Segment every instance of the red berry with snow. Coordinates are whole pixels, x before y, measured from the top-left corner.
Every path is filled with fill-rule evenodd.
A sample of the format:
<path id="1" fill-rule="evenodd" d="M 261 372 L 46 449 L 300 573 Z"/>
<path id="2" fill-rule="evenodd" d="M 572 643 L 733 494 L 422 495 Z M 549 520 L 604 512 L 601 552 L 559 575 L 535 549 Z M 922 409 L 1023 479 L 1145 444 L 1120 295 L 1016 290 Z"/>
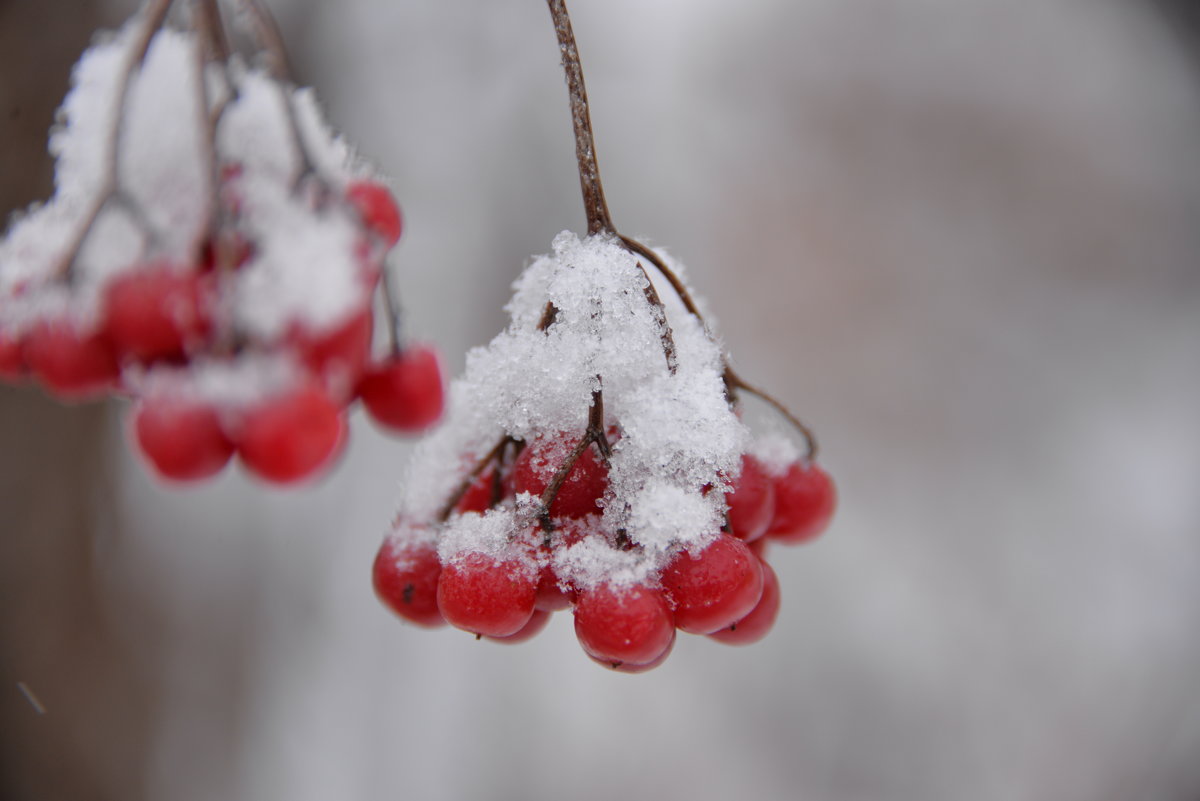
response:
<path id="1" fill-rule="evenodd" d="M 331 330 L 315 331 L 304 325 L 295 326 L 289 338 L 291 344 L 298 352 L 305 365 L 320 379 L 331 396 L 343 400 L 350 398 L 369 358 L 374 326 L 374 318 L 370 308 L 364 308 L 354 313 Z"/>
<path id="2" fill-rule="evenodd" d="M 210 477 L 220 472 L 230 460 L 236 448 L 223 430 L 217 413 L 213 407 L 204 403 L 175 397 L 150 396 L 141 400 L 133 412 L 133 429 L 138 446 L 156 472 L 164 478 L 176 481 L 193 481 Z"/>
<path id="3" fill-rule="evenodd" d="M 766 534 L 776 541 L 789 544 L 798 544 L 812 540 L 826 529 L 836 508 L 836 488 L 830 476 L 815 462 L 796 462 L 789 466 L 786 472 L 774 481 L 776 502 L 774 518 Z"/>
<path id="4" fill-rule="evenodd" d="M 706 634 L 725 628 L 749 614 L 760 600 L 763 589 L 763 572 L 759 561 L 743 541 L 722 533 L 696 555 L 683 551 L 663 570 L 661 582 L 674 604 L 676 623 L 681 630 L 691 633 Z"/>
<path id="5" fill-rule="evenodd" d="M 752 542 L 764 535 L 773 518 L 775 503 L 775 493 L 772 480 L 763 465 L 753 455 L 742 456 L 742 470 L 730 493 L 725 494 L 728 507 L 728 524 L 730 533 L 746 542 Z"/>
<path id="6" fill-rule="evenodd" d="M 346 189 L 346 199 L 358 212 L 365 226 L 369 229 L 390 247 L 399 241 L 402 231 L 402 221 L 399 209 L 390 191 L 379 183 L 367 180 L 358 180 L 349 184 Z"/>
<path id="7" fill-rule="evenodd" d="M 239 454 L 242 461 L 252 472 L 269 481 L 283 484 L 292 483 L 308 478 L 331 461 L 338 451 L 345 437 L 346 425 L 340 410 L 321 389 L 311 386 L 306 386 L 268 399 L 252 408 L 245 414 L 237 440 Z"/>
<path id="8" fill-rule="evenodd" d="M 708 636 L 722 643 L 732 645 L 742 645 L 754 643 L 764 638 L 772 628 L 778 615 L 781 598 L 778 577 L 769 564 L 763 561 L 761 565 L 763 573 L 763 591 L 759 602 L 749 614 L 728 627 L 712 633 Z"/>
<path id="9" fill-rule="evenodd" d="M 442 567 L 434 543 L 407 541 L 400 537 L 390 536 L 383 541 L 373 565 L 372 576 L 374 590 L 381 601 L 398 616 L 423 627 L 434 628 L 444 626 L 445 622 L 437 604 L 437 589 Z"/>
<path id="10" fill-rule="evenodd" d="M 617 586 L 606 583 L 580 591 L 574 612 L 574 620 L 576 635 L 585 652 L 596 660 L 615 668 L 624 665 L 646 665 L 660 658 L 673 644 L 675 623 L 668 600 L 660 589 L 645 585 Z"/>
<path id="11" fill-rule="evenodd" d="M 535 609 L 537 573 L 521 560 L 509 558 L 496 558 L 480 552 L 468 552 L 457 557 L 444 566 L 438 583 L 437 598 L 442 615 L 454 626 L 481 635 L 499 637 L 513 635 L 528 623 Z"/>
<path id="12" fill-rule="evenodd" d="M 49 391 L 61 398 L 74 400 L 93 398 L 113 389 L 120 372 L 115 350 L 111 341 L 103 331 L 82 331 L 71 318 L 57 317 L 44 320 L 36 325 L 25 337 L 23 352 L 27 365 Z"/>
<path id="13" fill-rule="evenodd" d="M 578 518 L 601 512 L 597 502 L 603 498 L 608 486 L 607 469 L 598 455 L 594 445 L 589 445 L 581 454 L 567 474 L 550 506 L 549 512 L 552 517 Z M 575 443 L 561 435 L 557 437 L 541 438 L 525 447 L 513 466 L 513 488 L 516 493 L 527 492 L 540 498 L 554 478 L 555 472 L 563 465 Z"/>
<path id="14" fill-rule="evenodd" d="M 371 417 L 383 426 L 404 433 L 418 432 L 434 424 L 442 415 L 444 390 L 440 360 L 436 351 L 429 346 L 415 345 L 381 363 L 367 368 L 358 384 L 358 393 Z"/>
<path id="15" fill-rule="evenodd" d="M 105 301 L 106 330 L 120 353 L 140 362 L 183 357 L 187 345 L 196 343 L 206 335 L 209 327 L 208 304 L 200 277 L 197 273 L 179 269 L 165 262 L 128 271 L 109 284 Z"/>

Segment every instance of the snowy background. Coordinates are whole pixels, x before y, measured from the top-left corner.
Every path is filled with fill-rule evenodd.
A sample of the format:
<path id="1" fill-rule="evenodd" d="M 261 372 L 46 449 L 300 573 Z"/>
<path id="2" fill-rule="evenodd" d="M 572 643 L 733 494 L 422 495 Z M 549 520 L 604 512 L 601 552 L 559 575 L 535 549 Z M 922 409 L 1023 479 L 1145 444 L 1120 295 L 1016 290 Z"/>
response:
<path id="1" fill-rule="evenodd" d="M 828 0 L 574 0 L 571 9 L 587 75 L 601 167 L 616 225 L 682 258 L 716 316 L 743 375 L 770 388 L 816 428 L 843 502 L 828 537 L 809 547 L 773 551 L 784 607 L 771 637 L 743 650 L 684 635 L 662 669 L 632 677 L 596 668 L 578 648 L 566 613 L 532 643 L 511 647 L 402 626 L 373 599 L 369 564 L 399 500 L 398 480 L 411 445 L 379 434 L 357 413 L 350 448 L 334 475 L 303 491 L 268 490 L 235 470 L 199 490 L 158 488 L 123 443 L 122 406 L 59 410 L 33 390 L 0 387 L 0 500 L 11 513 L 0 547 L 0 776 L 0 796 L 47 799 L 68 773 L 86 777 L 86 798 L 200 800 L 652 798 L 864 800 L 1194 801 L 1200 794 L 1200 108 L 1198 71 L 1170 24 L 1132 0 L 870 0 L 853 4 Z M 274 0 L 302 81 L 314 85 L 332 120 L 394 179 L 409 229 L 394 257 L 411 333 L 439 344 L 456 373 L 467 350 L 501 329 L 511 280 L 560 230 L 584 228 L 564 87 L 547 10 L 538 0 L 462 3 Z M 15 153 L 26 118 L 13 112 L 17 89 L 55 57 L 38 3 L 0 2 L 3 36 L 27 44 L 0 60 L 0 146 Z M 41 92 L 52 108 L 87 33 L 77 31 Z M 94 24 L 120 22 L 133 3 L 88 7 Z M 55 601 L 83 585 L 91 602 L 63 613 Z M 11 207 L 45 196 L 31 187 Z"/>

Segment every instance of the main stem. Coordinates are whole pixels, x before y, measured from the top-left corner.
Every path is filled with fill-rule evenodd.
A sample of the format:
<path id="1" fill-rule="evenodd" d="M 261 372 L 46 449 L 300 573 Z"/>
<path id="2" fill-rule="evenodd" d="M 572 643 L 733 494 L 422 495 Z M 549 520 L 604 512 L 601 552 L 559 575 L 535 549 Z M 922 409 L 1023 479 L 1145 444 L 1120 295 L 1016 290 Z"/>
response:
<path id="1" fill-rule="evenodd" d="M 589 235 L 604 233 L 616 235 L 616 230 L 611 219 L 604 195 L 599 172 L 583 73 L 574 34 L 564 0 L 547 0 L 554 24 L 559 45 L 569 93 L 576 144 L 576 153 Z"/>

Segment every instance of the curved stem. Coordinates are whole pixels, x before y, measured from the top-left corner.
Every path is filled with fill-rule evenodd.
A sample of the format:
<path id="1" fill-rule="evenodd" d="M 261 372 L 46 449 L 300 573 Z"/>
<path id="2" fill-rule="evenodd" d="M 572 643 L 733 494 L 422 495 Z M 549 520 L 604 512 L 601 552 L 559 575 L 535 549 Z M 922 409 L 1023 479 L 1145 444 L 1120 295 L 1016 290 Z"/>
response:
<path id="1" fill-rule="evenodd" d="M 267 7 L 259 0 L 242 0 L 242 5 L 252 20 L 256 40 L 267 56 L 270 75 L 274 78 L 282 100 L 294 151 L 300 165 L 292 183 L 293 190 L 298 189 L 307 177 L 317 175 L 317 170 L 303 138 L 293 100 L 296 84 L 282 34 L 279 26 Z"/>
<path id="2" fill-rule="evenodd" d="M 547 0 L 554 24 L 558 41 L 569 93 L 576 144 L 576 153 L 589 235 L 603 233 L 616 234 L 605 199 L 599 173 L 584 78 L 574 34 L 564 0 Z"/>
<path id="3" fill-rule="evenodd" d="M 124 124 L 124 114 L 134 73 L 144 63 L 151 41 L 165 19 L 173 0 L 148 0 L 141 9 L 142 23 L 137 29 L 126 61 L 120 73 L 112 120 L 105 145 L 106 156 L 105 171 L 95 198 L 84 214 L 80 226 L 68 244 L 55 273 L 69 282 L 74 280 L 75 263 L 85 240 L 95 226 L 102 212 L 119 195 L 120 175 L 120 148 Z M 141 226 L 145 222 L 138 216 L 134 222 Z M 146 227 L 143 232 L 149 237 L 152 232 Z"/>
<path id="4" fill-rule="evenodd" d="M 402 350 L 402 343 L 400 333 L 401 316 L 399 307 L 392 289 L 391 271 L 385 260 L 381 267 L 381 278 L 379 290 L 383 297 L 386 323 L 388 327 L 389 345 L 389 353 L 392 358 L 399 358 Z"/>
<path id="5" fill-rule="evenodd" d="M 804 437 L 806 444 L 806 454 L 805 459 L 810 462 L 816 459 L 818 451 L 818 445 L 815 435 L 810 427 L 799 420 L 785 405 L 763 390 L 747 383 L 736 374 L 731 367 L 726 364 L 724 378 L 728 390 L 733 391 L 740 389 L 758 397 L 779 412 Z"/>

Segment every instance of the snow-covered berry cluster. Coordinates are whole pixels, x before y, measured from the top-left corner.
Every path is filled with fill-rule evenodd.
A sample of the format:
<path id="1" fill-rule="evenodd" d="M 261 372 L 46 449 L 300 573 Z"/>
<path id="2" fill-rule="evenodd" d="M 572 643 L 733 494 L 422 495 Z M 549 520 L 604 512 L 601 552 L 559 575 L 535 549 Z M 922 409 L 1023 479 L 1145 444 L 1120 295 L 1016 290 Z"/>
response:
<path id="1" fill-rule="evenodd" d="M 661 252 L 647 252 L 662 269 L 648 272 L 638 254 L 618 236 L 602 233 L 582 239 L 565 232 L 554 241 L 554 254 L 537 259 L 517 281 L 509 327 L 489 344 L 468 354 L 466 374 L 452 384 L 447 422 L 419 446 L 407 476 L 401 510 L 374 563 L 374 586 L 381 599 L 401 617 L 424 626 L 447 623 L 492 639 L 514 643 L 538 633 L 554 610 L 572 608 L 577 636 L 587 655 L 619 671 L 640 672 L 665 660 L 678 630 L 732 643 L 749 643 L 766 635 L 779 608 L 778 581 L 763 559 L 765 542 L 801 543 L 821 533 L 834 509 L 834 487 L 822 469 L 782 434 L 754 439 L 729 398 L 741 386 L 683 286 L 680 267 Z"/>
<path id="2" fill-rule="evenodd" d="M 292 85 L 278 32 L 260 4 L 248 1 L 234 22 L 248 22 L 265 57 L 249 61 L 229 51 L 225 21 L 216 3 L 190 3 L 186 29 L 165 27 L 172 0 L 153 0 L 121 30 L 98 41 L 80 59 L 49 144 L 56 161 L 54 196 L 15 220 L 0 246 L 0 377 L 13 382 L 33 378 L 56 397 L 75 401 L 117 392 L 135 397 L 132 428 L 138 446 L 157 473 L 172 480 L 194 480 L 217 474 L 236 453 L 248 470 L 269 481 L 287 483 L 313 475 L 333 459 L 346 437 L 345 408 L 359 396 L 377 422 L 404 431 L 421 430 L 441 415 L 442 383 L 438 359 L 429 347 L 398 345 L 394 304 L 382 283 L 392 347 L 384 358 L 372 361 L 375 303 L 387 254 L 401 235 L 401 215 L 388 188 L 324 122 L 312 91 Z"/>

